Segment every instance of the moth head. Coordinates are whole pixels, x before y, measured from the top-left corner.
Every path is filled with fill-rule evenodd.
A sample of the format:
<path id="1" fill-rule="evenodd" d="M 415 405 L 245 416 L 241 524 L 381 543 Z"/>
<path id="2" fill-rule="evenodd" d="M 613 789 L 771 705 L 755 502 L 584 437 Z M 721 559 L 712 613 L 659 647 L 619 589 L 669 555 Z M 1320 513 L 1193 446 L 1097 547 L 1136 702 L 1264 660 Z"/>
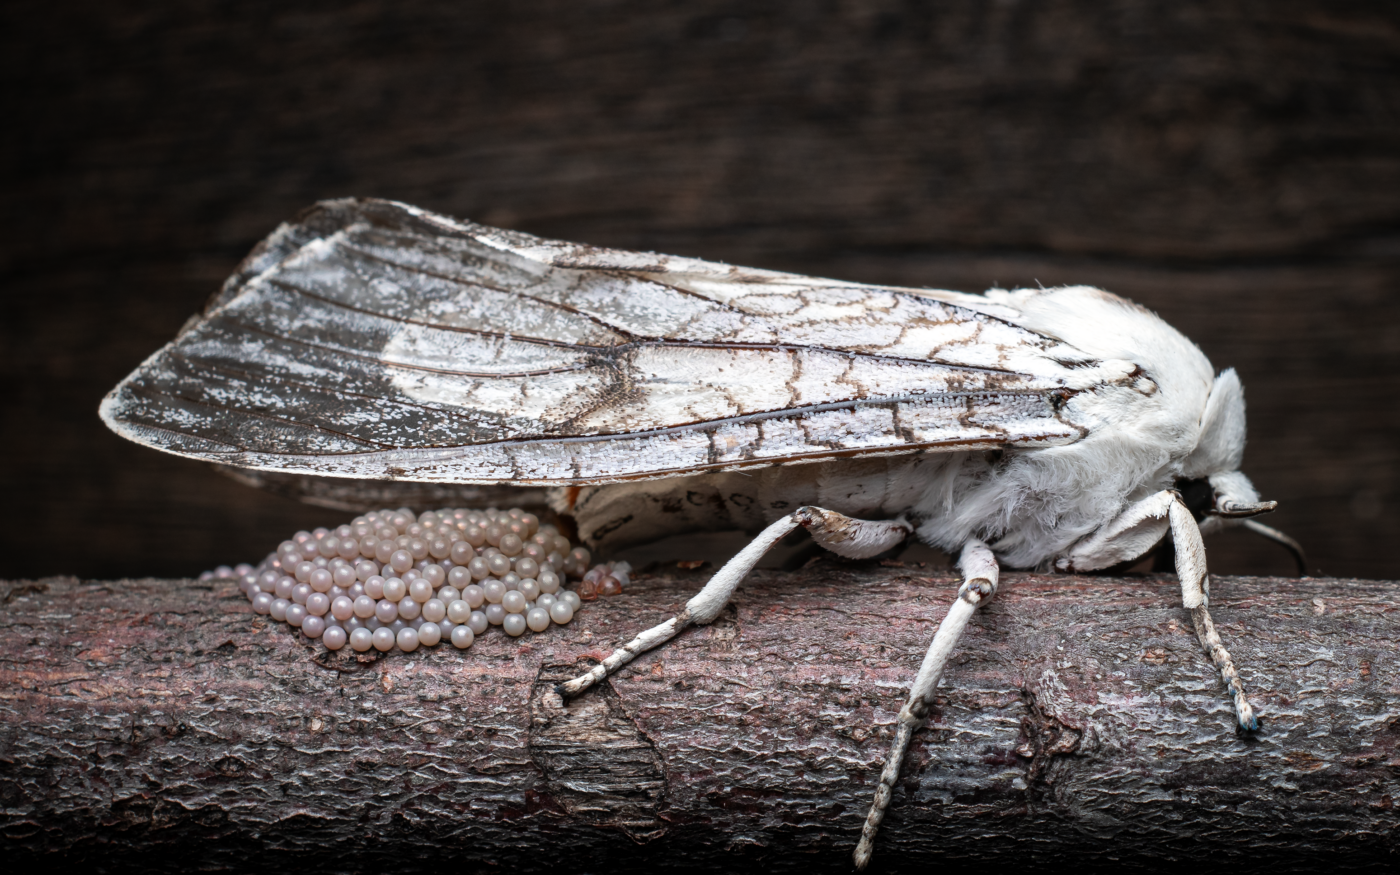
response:
<path id="1" fill-rule="evenodd" d="M 1227 369 L 1215 379 L 1201 418 L 1197 445 L 1184 462 L 1182 473 L 1175 485 L 1185 504 L 1200 525 L 1203 535 L 1237 523 L 1285 547 L 1294 555 L 1300 574 L 1305 573 L 1306 562 L 1301 546 L 1292 537 L 1250 518 L 1275 510 L 1276 501 L 1260 501 L 1257 491 L 1240 469 L 1245 441 L 1245 409 L 1242 386 L 1235 370 Z"/>
<path id="2" fill-rule="evenodd" d="M 1197 444 L 1184 462 L 1177 488 L 1199 522 L 1209 515 L 1230 518 L 1248 517 L 1273 510 L 1276 502 L 1260 502 L 1256 490 L 1240 470 L 1245 442 L 1245 409 L 1242 386 L 1235 370 L 1227 369 L 1215 379 L 1200 419 Z"/>
<path id="3" fill-rule="evenodd" d="M 1178 477 L 1174 487 L 1182 496 L 1184 502 L 1204 532 L 1219 528 L 1219 524 L 1212 525 L 1210 521 L 1239 520 L 1270 512 L 1278 506 L 1276 501 L 1260 501 L 1257 492 L 1244 474 L 1238 471 L 1228 471 L 1201 478 Z"/>

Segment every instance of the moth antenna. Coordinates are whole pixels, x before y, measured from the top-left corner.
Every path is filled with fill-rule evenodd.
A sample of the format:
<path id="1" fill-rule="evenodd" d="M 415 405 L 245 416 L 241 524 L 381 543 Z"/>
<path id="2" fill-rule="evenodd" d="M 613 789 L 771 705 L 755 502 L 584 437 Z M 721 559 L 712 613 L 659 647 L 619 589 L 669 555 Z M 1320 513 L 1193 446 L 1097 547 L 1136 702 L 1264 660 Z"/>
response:
<path id="1" fill-rule="evenodd" d="M 1306 575 L 1307 562 L 1304 550 L 1299 542 L 1281 531 L 1251 519 L 1246 519 L 1241 522 L 1249 530 L 1285 547 L 1292 555 L 1297 566 L 1298 575 L 1301 577 Z"/>

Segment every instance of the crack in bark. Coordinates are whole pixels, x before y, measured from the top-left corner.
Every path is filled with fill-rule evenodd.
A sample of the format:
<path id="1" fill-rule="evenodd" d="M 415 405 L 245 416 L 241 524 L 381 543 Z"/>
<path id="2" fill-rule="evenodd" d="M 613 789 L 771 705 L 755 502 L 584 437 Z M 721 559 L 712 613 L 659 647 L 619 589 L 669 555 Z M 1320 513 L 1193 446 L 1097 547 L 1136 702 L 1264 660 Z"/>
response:
<path id="1" fill-rule="evenodd" d="M 1078 755 L 1084 735 L 1084 727 L 1074 727 L 1043 708 L 1038 695 L 1028 684 L 1022 691 L 1022 698 L 1027 711 L 1021 722 L 1021 735 L 1016 750 L 1018 755 L 1029 760 L 1024 778 L 1028 797 L 1037 798 L 1048 792 L 1054 779 L 1049 773 L 1056 758 Z"/>
<path id="2" fill-rule="evenodd" d="M 565 703 L 556 691 L 557 685 L 580 674 L 580 664 L 542 665 L 532 691 L 530 705 L 529 756 L 543 775 L 545 792 L 566 812 L 591 825 L 619 829 L 639 844 L 649 842 L 666 834 L 667 826 L 658 816 L 666 794 L 665 767 L 653 742 L 625 712 L 615 691 L 605 680 L 587 694 Z"/>

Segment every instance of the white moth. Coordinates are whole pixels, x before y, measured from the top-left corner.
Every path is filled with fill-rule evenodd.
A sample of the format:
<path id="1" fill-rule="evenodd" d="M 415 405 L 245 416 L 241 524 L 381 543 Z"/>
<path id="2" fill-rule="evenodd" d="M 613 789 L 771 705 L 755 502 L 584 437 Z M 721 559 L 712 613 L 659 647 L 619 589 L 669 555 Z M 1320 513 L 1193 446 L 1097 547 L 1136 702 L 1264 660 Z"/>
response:
<path id="1" fill-rule="evenodd" d="M 1233 698 L 1240 727 L 1257 727 L 1239 676 L 1210 619 L 1202 534 L 1238 522 L 1295 547 L 1285 536 L 1244 518 L 1271 510 L 1239 470 L 1245 437 L 1243 389 L 1232 369 L 1217 374 L 1199 349 L 1149 311 L 1111 294 L 1087 287 L 961 293 L 867 285 L 552 241 L 451 219 L 388 201 L 347 200 L 322 203 L 260 244 L 204 311 L 103 400 L 101 415 L 116 433 L 161 450 L 262 472 L 382 480 L 549 487 L 552 506 L 576 519 L 586 545 L 603 550 L 686 531 L 740 529 L 759 533 L 675 616 L 641 634 L 560 691 L 573 696 L 690 625 L 711 622 L 767 549 L 798 525 L 839 555 L 860 558 L 883 554 L 911 536 L 957 555 L 965 579 L 918 671 L 856 852 L 857 866 L 866 865 L 911 733 L 922 724 L 942 669 L 976 606 L 996 592 L 999 565 L 1081 572 L 1109 568 L 1141 557 L 1171 536 L 1185 606 Z"/>

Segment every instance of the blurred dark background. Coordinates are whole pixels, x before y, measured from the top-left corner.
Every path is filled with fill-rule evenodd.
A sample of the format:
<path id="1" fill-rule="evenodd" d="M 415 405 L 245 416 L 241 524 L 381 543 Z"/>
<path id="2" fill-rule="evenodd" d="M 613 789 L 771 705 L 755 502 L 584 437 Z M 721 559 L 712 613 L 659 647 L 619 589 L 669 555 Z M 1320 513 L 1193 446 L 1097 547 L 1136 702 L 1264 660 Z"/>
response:
<path id="1" fill-rule="evenodd" d="M 1245 469 L 1281 509 L 1268 521 L 1302 539 L 1320 573 L 1395 578 L 1400 396 L 1400 5 L 1378 2 L 1105 2 L 1101 0 L 918 2 L 522 2 L 198 3 L 112 1 L 7 5 L 0 14 L 4 161 L 0 195 L 0 334 L 3 338 L 3 576 L 186 576 L 219 563 L 257 558 L 294 530 L 345 517 L 244 488 L 200 465 L 136 447 L 107 432 L 95 414 L 101 395 L 178 330 L 256 241 L 317 198 L 373 195 L 539 234 L 859 280 L 979 291 L 991 285 L 1096 283 L 1151 306 L 1201 345 L 1217 367 L 1237 366 L 1247 387 L 1252 431 Z M 1212 570 L 1264 574 L 1289 570 L 1285 554 L 1234 532 L 1210 542 Z"/>

